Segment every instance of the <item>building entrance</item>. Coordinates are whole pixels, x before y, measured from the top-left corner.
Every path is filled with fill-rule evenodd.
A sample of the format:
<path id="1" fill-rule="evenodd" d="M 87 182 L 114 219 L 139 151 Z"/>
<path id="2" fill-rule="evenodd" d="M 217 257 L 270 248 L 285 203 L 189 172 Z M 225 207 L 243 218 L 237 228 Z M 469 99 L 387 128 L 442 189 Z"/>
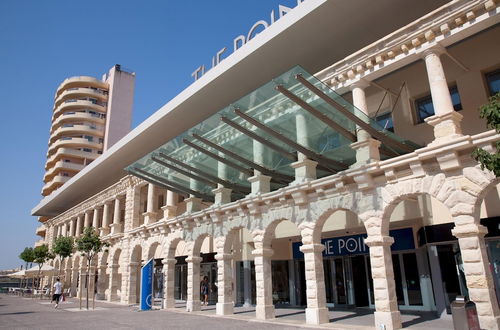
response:
<path id="1" fill-rule="evenodd" d="M 367 265 L 367 256 L 362 255 L 356 256 L 347 256 L 335 258 L 324 258 L 325 287 L 327 303 L 331 306 L 345 306 L 349 305 L 359 307 L 370 306 L 368 277 L 369 265 L 369 259 Z"/>
<path id="2" fill-rule="evenodd" d="M 206 275 L 208 278 L 209 287 L 208 296 L 208 304 L 216 304 L 218 295 L 217 276 L 217 262 L 211 262 L 209 263 L 204 263 L 200 265 L 200 280 L 202 281 Z M 204 297 L 199 296 L 203 302 Z"/>

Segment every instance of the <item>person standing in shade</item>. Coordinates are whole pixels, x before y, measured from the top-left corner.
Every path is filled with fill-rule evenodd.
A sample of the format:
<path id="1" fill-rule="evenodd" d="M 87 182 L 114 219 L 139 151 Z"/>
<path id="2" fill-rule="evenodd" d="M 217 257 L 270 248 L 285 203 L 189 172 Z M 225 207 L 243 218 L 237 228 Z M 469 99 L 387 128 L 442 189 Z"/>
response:
<path id="1" fill-rule="evenodd" d="M 59 301 L 61 297 L 62 293 L 62 282 L 61 284 L 59 277 L 58 279 L 57 277 L 56 282 L 53 287 L 54 287 L 54 293 L 52 297 L 52 301 L 55 301 L 55 307 L 53 308 L 58 308 Z"/>
<path id="2" fill-rule="evenodd" d="M 201 293 L 203 301 L 202 300 L 202 305 L 208 305 L 208 292 L 209 288 L 208 277 L 206 276 L 204 276 L 203 280 L 201 283 Z"/>

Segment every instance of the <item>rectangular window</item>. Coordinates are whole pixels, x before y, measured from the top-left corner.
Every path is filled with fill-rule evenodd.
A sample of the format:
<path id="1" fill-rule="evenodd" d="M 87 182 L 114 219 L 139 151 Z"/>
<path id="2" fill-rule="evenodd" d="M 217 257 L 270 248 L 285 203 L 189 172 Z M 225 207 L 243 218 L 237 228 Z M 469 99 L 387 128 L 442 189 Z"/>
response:
<path id="1" fill-rule="evenodd" d="M 92 150 L 88 148 L 83 148 L 82 150 L 85 152 L 92 152 Z"/>
<path id="2" fill-rule="evenodd" d="M 393 122 L 392 115 L 389 111 L 388 113 L 383 114 L 376 117 L 375 119 L 378 124 L 387 131 L 394 132 L 394 127 Z"/>
<path id="3" fill-rule="evenodd" d="M 490 96 L 492 96 L 499 92 L 500 92 L 500 69 L 486 74 L 486 78 L 489 90 Z"/>
<path id="4" fill-rule="evenodd" d="M 425 118 L 429 117 L 435 114 L 431 95 L 430 94 L 416 100 L 415 105 L 417 117 L 417 123 L 423 123 Z M 449 88 L 449 89 L 453 107 L 455 111 L 462 110 L 462 106 L 460 97 L 457 86 L 453 86 Z"/>

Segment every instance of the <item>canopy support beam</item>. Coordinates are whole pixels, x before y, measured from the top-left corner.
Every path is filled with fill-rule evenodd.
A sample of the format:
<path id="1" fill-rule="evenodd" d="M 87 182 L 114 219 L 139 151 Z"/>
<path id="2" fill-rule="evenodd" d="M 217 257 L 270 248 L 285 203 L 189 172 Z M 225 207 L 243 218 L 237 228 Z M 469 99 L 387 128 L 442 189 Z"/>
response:
<path id="1" fill-rule="evenodd" d="M 295 78 L 308 89 L 327 103 L 338 110 L 341 113 L 360 127 L 369 133 L 372 137 L 377 139 L 384 144 L 388 145 L 400 150 L 407 152 L 412 152 L 416 149 L 408 145 L 399 142 L 391 138 L 380 132 L 364 121 L 353 113 L 350 112 L 338 103 L 332 99 L 322 91 L 311 83 L 300 74 L 296 74 Z"/>
<path id="2" fill-rule="evenodd" d="M 243 186 L 235 184 L 226 180 L 220 179 L 205 172 L 185 164 L 162 153 L 160 153 L 157 155 L 182 167 L 186 168 L 186 170 L 181 169 L 173 165 L 161 160 L 154 156 L 151 159 L 161 165 L 169 168 L 175 171 L 197 180 L 207 183 L 211 185 L 215 185 L 218 183 L 224 186 L 224 187 L 232 189 L 235 192 L 239 192 L 243 194 L 247 194 L 251 191 Z M 189 171 L 198 173 L 202 176 L 200 176 L 190 173 Z"/>
<path id="3" fill-rule="evenodd" d="M 327 125 L 335 131 L 339 133 L 352 142 L 358 141 L 356 135 L 351 132 L 343 127 L 339 124 L 315 108 L 287 89 L 281 85 L 277 85 L 276 88 L 279 92 L 296 104 Z"/>
<path id="4" fill-rule="evenodd" d="M 331 167 L 345 169 L 348 167 L 346 165 L 340 162 L 327 158 L 312 151 L 295 142 L 281 134 L 268 127 L 264 124 L 257 120 L 245 114 L 239 109 L 235 109 L 234 112 L 239 116 L 253 125 L 259 128 L 284 143 L 289 145 L 293 148 L 302 153 L 311 159 L 316 161 L 323 166 L 329 168 L 331 172 L 335 173 L 338 171 Z"/>
<path id="5" fill-rule="evenodd" d="M 286 183 L 292 182 L 294 179 L 293 177 L 283 174 L 273 170 L 271 170 L 256 163 L 248 160 L 247 159 L 212 142 L 202 137 L 197 134 L 193 134 L 193 137 L 199 140 L 203 143 L 215 149 L 224 154 L 241 162 L 242 163 L 247 165 L 259 171 L 264 174 L 280 180 Z"/>
<path id="6" fill-rule="evenodd" d="M 178 190 L 183 191 L 188 194 L 192 195 L 198 198 L 204 199 L 204 200 L 212 202 L 214 201 L 214 197 L 188 188 L 184 187 L 181 185 L 165 179 L 156 175 L 152 174 L 148 172 L 138 168 L 134 168 L 135 171 L 139 172 L 139 173 L 152 178 L 156 180 L 157 181 L 161 182 L 168 186 L 170 186 Z"/>

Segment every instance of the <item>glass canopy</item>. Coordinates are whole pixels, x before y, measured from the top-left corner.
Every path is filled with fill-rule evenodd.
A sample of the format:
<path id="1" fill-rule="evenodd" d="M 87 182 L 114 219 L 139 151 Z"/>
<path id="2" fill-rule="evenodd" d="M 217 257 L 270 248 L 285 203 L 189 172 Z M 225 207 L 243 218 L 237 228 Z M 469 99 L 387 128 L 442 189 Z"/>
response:
<path id="1" fill-rule="evenodd" d="M 381 142 L 381 158 L 385 159 L 413 151 L 420 146 L 401 138 L 381 126 L 302 68 L 298 66 L 279 76 L 151 152 L 126 168 L 128 172 L 143 179 L 184 195 L 192 195 L 211 201 L 215 195 L 211 191 L 220 185 L 232 189 L 232 200 L 242 198 L 250 192 L 250 184 L 247 179 L 257 171 L 271 177 L 271 190 L 277 189 L 294 181 L 294 169 L 289 165 L 301 155 L 318 162 L 317 173 L 318 177 L 330 175 L 346 169 L 356 161 L 355 152 L 350 146 L 356 139 L 357 130 L 362 129 Z"/>

